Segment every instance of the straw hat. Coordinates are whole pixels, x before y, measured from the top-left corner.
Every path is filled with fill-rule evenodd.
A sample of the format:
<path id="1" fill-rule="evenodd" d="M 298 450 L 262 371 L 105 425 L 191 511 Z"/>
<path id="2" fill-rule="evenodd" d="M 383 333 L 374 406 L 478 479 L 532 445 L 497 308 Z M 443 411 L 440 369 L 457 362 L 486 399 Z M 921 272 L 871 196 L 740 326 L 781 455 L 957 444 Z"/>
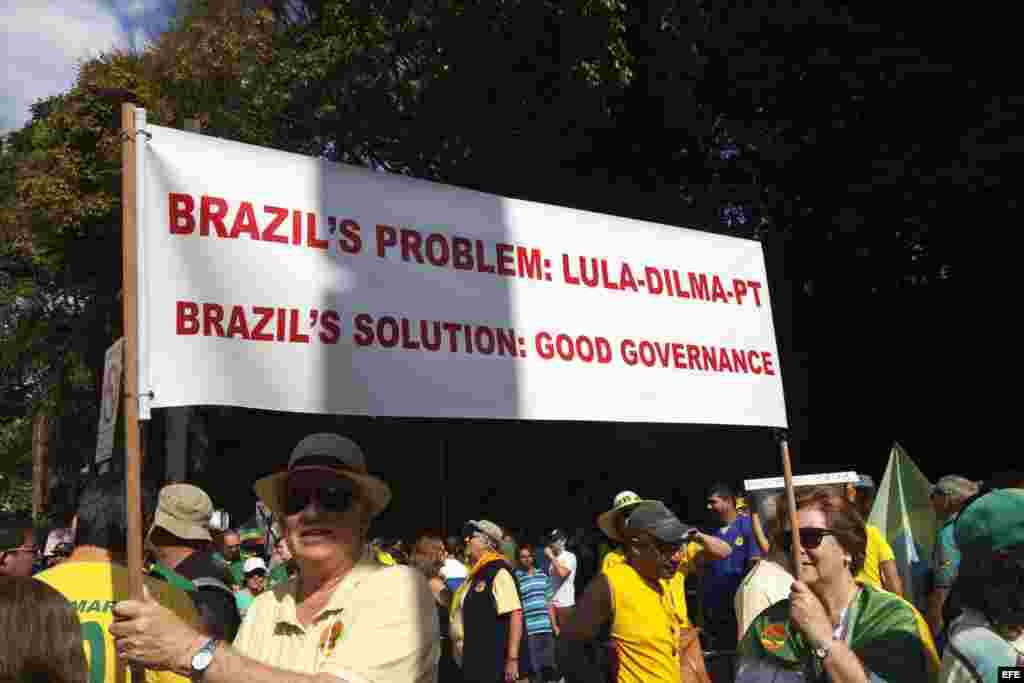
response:
<path id="1" fill-rule="evenodd" d="M 364 456 L 359 446 L 349 439 L 333 433 L 320 433 L 307 436 L 296 446 L 290 457 L 287 470 L 258 480 L 254 485 L 255 492 L 274 515 L 280 518 L 285 516 L 288 478 L 291 473 L 320 470 L 327 474 L 340 475 L 352 481 L 358 490 L 361 498 L 369 503 L 372 516 L 377 516 L 386 508 L 391 499 L 391 490 L 384 481 L 368 473 Z"/>
<path id="2" fill-rule="evenodd" d="M 614 540 L 622 542 L 623 540 L 616 529 L 618 517 L 637 505 L 646 501 L 634 492 L 626 490 L 621 492 L 614 497 L 613 502 L 613 508 L 599 515 L 597 524 L 604 534 Z"/>

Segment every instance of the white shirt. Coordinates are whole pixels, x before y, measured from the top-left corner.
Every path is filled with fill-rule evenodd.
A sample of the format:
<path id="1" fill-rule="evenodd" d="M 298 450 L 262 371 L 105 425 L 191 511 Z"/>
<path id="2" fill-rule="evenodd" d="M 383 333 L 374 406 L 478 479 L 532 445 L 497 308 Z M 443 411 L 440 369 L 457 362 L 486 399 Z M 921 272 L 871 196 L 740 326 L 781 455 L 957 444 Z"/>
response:
<path id="1" fill-rule="evenodd" d="M 738 622 L 740 626 L 740 639 L 745 634 L 751 623 L 760 613 L 772 605 L 789 597 L 791 587 L 795 579 L 783 568 L 771 560 L 764 559 L 756 563 L 744 579 L 734 598 L 734 605 Z"/>
<path id="2" fill-rule="evenodd" d="M 570 573 L 564 577 L 559 576 L 558 572 L 552 567 L 550 573 L 554 593 L 552 603 L 557 607 L 567 607 L 575 605 L 575 589 L 574 585 L 577 567 L 577 558 L 572 552 L 564 550 L 553 560 L 563 567 L 569 569 Z"/>
<path id="3" fill-rule="evenodd" d="M 441 576 L 445 579 L 451 579 L 466 578 L 468 575 L 468 569 L 460 562 L 454 558 L 447 558 L 444 563 L 440 571 Z"/>

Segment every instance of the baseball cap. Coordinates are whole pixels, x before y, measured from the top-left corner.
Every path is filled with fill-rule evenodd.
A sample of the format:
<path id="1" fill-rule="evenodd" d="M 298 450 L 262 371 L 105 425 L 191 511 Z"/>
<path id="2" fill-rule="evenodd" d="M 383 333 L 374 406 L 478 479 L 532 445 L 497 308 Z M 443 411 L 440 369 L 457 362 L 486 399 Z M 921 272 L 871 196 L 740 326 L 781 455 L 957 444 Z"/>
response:
<path id="1" fill-rule="evenodd" d="M 636 507 L 624 524 L 624 530 L 629 531 L 644 531 L 650 533 L 662 542 L 675 543 L 683 541 L 694 528 L 681 522 L 661 501 L 645 501 Z"/>
<path id="2" fill-rule="evenodd" d="M 160 491 L 156 513 L 151 529 L 159 527 L 181 539 L 212 541 L 208 528 L 213 506 L 210 497 L 200 488 L 190 484 L 181 483 L 166 486 Z"/>
<path id="3" fill-rule="evenodd" d="M 613 505 L 611 509 L 599 515 L 597 522 L 598 526 L 605 535 L 614 540 L 621 541 L 616 529 L 616 523 L 617 518 L 625 514 L 644 500 L 635 492 L 626 490 L 621 492 L 614 497 L 613 501 Z"/>
<path id="4" fill-rule="evenodd" d="M 487 520 L 469 520 L 465 526 L 470 527 L 482 533 L 492 539 L 495 543 L 499 544 L 503 542 L 503 534 L 501 528 L 496 524 Z"/>
<path id="5" fill-rule="evenodd" d="M 861 474 L 863 475 L 859 475 L 859 480 L 853 484 L 854 488 L 876 489 L 875 482 L 871 476 Z"/>
<path id="6" fill-rule="evenodd" d="M 965 560 L 969 557 L 978 562 L 987 562 L 992 554 L 1002 552 L 1017 547 L 1024 547 L 1024 489 L 1000 489 L 981 496 L 962 509 L 956 521 L 954 531 L 956 542 Z"/>
<path id="7" fill-rule="evenodd" d="M 547 536 L 546 540 L 548 544 L 556 543 L 560 541 L 568 540 L 568 535 L 563 529 L 556 528 L 551 531 Z"/>
<path id="8" fill-rule="evenodd" d="M 244 561 L 243 568 L 243 573 L 247 575 L 253 572 L 260 571 L 267 573 L 267 568 L 263 559 L 258 557 L 252 557 Z"/>

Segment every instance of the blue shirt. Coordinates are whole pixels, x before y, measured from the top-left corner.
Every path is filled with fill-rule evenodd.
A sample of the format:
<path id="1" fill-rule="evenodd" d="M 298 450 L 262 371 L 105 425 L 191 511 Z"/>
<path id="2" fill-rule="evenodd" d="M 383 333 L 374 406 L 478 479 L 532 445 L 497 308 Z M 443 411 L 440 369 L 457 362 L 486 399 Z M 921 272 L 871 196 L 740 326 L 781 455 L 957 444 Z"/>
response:
<path id="1" fill-rule="evenodd" d="M 515 570 L 515 577 L 519 586 L 520 596 L 523 612 L 523 620 L 526 626 L 527 635 L 533 635 L 553 632 L 548 608 L 553 596 L 553 590 L 550 578 L 546 573 L 535 568 L 532 576 L 523 570 Z"/>
<path id="2" fill-rule="evenodd" d="M 727 543 L 731 549 L 731 554 L 725 559 L 709 561 L 703 579 L 703 601 L 705 607 L 716 608 L 733 607 L 733 598 L 749 567 L 751 558 L 760 557 L 761 553 L 754 534 L 751 516 L 739 515 L 733 523 L 723 529 L 716 530 L 713 535 Z"/>

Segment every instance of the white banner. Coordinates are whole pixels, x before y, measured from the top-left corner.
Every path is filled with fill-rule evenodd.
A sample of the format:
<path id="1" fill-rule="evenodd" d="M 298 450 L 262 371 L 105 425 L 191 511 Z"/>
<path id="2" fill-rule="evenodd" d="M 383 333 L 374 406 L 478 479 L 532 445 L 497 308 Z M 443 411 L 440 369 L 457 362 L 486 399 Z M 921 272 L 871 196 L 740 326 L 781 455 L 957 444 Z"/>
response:
<path id="1" fill-rule="evenodd" d="M 832 473 L 805 475 L 798 475 L 793 477 L 793 487 L 839 484 L 844 483 L 857 483 L 861 477 L 855 472 L 836 472 Z M 781 490 L 785 488 L 785 477 L 772 477 L 767 478 L 744 480 L 744 487 L 745 491 Z"/>
<path id="2" fill-rule="evenodd" d="M 666 422 L 786 426 L 784 400 L 762 249 L 757 242 L 495 196 L 150 125 L 144 172 L 146 275 L 140 297 L 148 322 L 148 369 L 153 408 L 212 403 L 297 412 L 402 416 Z"/>

